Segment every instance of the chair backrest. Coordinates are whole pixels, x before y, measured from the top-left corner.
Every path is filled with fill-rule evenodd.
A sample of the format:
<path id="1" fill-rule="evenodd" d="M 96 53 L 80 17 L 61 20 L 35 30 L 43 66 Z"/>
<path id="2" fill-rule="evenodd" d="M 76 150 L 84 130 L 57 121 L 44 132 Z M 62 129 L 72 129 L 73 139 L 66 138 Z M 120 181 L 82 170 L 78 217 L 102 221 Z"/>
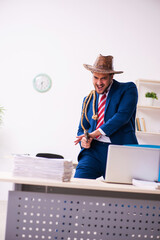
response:
<path id="1" fill-rule="evenodd" d="M 49 153 L 39 153 L 35 156 L 37 157 L 50 158 L 60 159 L 64 159 L 64 157 L 62 155 Z"/>

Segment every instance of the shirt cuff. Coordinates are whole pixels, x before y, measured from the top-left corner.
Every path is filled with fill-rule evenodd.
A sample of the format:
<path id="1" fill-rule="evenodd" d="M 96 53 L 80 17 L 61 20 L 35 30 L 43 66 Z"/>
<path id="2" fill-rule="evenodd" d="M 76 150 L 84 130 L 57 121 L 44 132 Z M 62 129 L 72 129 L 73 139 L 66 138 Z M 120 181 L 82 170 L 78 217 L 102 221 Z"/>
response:
<path id="1" fill-rule="evenodd" d="M 104 131 L 100 128 L 97 129 L 99 130 L 101 134 L 105 136 L 106 135 Z"/>

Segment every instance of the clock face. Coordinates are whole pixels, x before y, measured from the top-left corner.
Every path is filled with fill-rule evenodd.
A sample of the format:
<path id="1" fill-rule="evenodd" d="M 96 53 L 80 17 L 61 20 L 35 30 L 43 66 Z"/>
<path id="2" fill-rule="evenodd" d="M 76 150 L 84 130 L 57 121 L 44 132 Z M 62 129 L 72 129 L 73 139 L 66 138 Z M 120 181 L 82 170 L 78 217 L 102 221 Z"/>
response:
<path id="1" fill-rule="evenodd" d="M 37 90 L 39 92 L 46 92 L 51 88 L 52 82 L 51 78 L 47 75 L 45 74 L 40 74 L 36 76 L 33 80 L 33 85 L 36 91 Z"/>

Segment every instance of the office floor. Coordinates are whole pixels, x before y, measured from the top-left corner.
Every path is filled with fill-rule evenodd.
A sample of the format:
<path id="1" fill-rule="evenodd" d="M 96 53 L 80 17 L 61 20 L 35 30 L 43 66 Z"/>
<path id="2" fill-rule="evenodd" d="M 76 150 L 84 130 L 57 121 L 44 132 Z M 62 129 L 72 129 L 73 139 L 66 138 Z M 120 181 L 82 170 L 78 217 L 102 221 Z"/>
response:
<path id="1" fill-rule="evenodd" d="M 0 201 L 0 240 L 4 240 L 5 238 L 5 233 L 6 221 L 7 207 L 7 201 Z"/>

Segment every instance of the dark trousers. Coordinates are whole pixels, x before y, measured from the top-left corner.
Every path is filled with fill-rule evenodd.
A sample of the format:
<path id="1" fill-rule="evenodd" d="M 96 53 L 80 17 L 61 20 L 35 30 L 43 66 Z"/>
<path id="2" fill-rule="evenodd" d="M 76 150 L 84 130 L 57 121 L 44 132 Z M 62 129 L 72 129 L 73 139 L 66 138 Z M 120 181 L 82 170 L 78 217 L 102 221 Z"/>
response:
<path id="1" fill-rule="evenodd" d="M 104 143 L 99 141 L 93 140 L 89 149 L 85 149 L 82 151 L 80 153 L 78 157 L 78 163 L 74 177 L 77 178 L 95 179 L 102 176 L 105 178 L 105 176 L 107 157 L 108 147 L 110 143 Z"/>

